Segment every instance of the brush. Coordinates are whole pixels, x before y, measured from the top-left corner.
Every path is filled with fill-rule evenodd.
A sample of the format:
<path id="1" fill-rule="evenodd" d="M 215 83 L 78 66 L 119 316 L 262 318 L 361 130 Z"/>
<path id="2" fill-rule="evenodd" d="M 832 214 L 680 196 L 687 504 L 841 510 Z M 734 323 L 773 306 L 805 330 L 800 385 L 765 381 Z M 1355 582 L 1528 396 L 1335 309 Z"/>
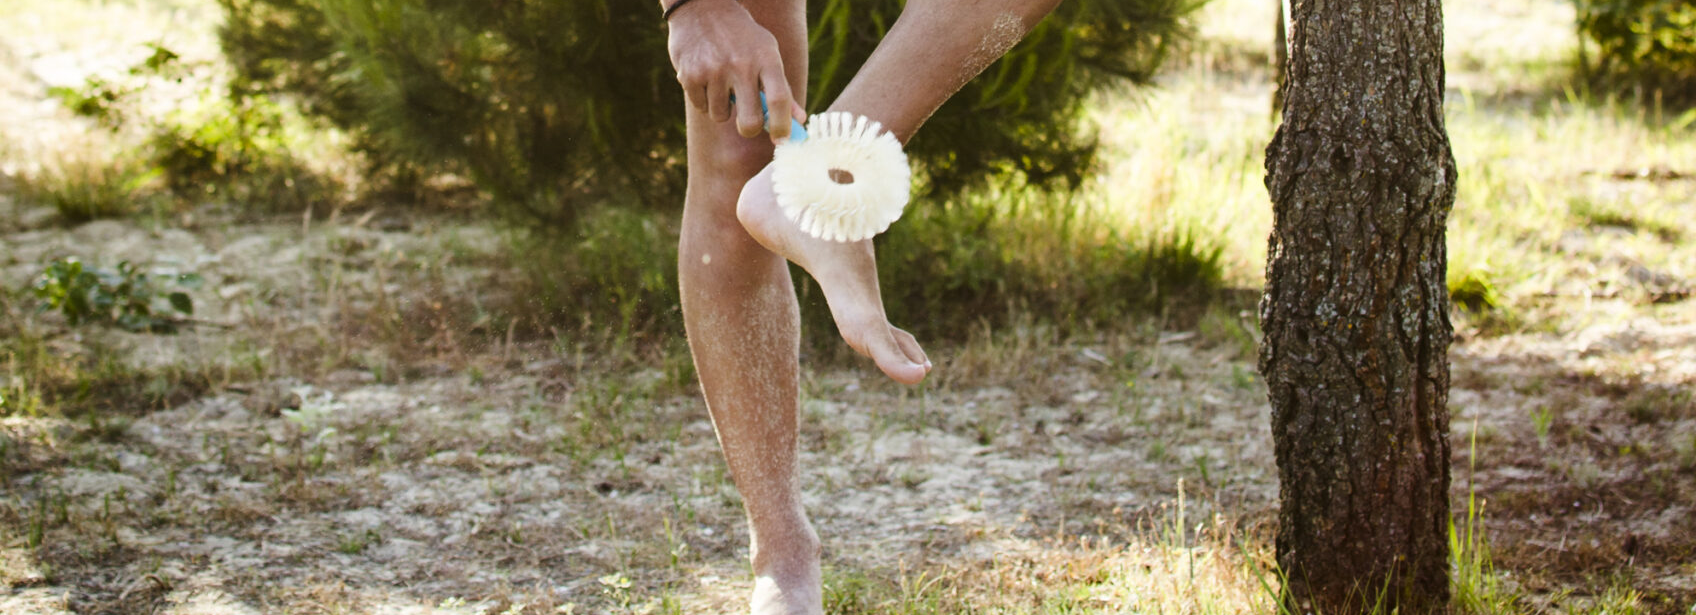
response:
<path id="1" fill-rule="evenodd" d="M 829 241 L 846 242 L 864 240 L 882 232 L 900 217 L 909 200 L 910 169 L 901 145 L 892 133 L 883 132 L 881 123 L 848 112 L 827 112 L 809 117 L 810 132 L 793 118 L 790 138 L 777 145 L 773 164 L 773 184 L 777 202 L 786 217 L 811 236 Z M 762 92 L 761 103 L 769 127 L 770 117 Z"/>

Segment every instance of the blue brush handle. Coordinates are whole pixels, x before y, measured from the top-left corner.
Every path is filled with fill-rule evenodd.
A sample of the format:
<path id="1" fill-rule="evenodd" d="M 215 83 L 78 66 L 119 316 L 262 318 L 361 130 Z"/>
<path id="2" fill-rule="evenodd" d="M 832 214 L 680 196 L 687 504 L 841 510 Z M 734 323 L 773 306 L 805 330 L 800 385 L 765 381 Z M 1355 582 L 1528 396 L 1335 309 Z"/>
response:
<path id="1" fill-rule="evenodd" d="M 798 143 L 804 141 L 808 138 L 808 133 L 800 121 L 791 118 L 791 129 L 789 140 Z M 762 91 L 759 96 L 761 106 L 763 121 L 769 131 L 770 119 L 769 109 L 764 92 Z M 733 93 L 729 99 L 733 105 L 736 101 L 736 97 Z"/>

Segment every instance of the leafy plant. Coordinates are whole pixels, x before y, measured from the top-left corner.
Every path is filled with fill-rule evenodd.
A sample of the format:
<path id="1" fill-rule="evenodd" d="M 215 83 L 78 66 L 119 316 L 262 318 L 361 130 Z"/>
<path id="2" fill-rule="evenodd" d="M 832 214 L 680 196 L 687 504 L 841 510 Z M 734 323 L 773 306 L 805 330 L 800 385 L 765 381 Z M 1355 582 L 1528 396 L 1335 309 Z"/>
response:
<path id="1" fill-rule="evenodd" d="M 1696 4 L 1685 0 L 1576 0 L 1578 32 L 1597 46 L 1598 52 L 1594 67 L 1602 75 L 1623 73 L 1640 81 L 1670 81 L 1688 83 L 1696 82 Z"/>
<path id="2" fill-rule="evenodd" d="M 1451 300 L 1469 312 L 1478 313 L 1495 309 L 1503 305 L 1503 297 L 1486 272 L 1474 270 L 1469 270 L 1457 275 L 1451 275 L 1448 285 Z"/>
<path id="3" fill-rule="evenodd" d="M 98 323 L 137 332 L 172 333 L 184 322 L 177 315 L 188 316 L 193 314 L 193 300 L 182 290 L 168 291 L 160 281 L 139 270 L 128 261 L 121 261 L 115 269 L 87 267 L 73 256 L 51 262 L 33 285 L 34 294 L 43 301 L 42 310 L 59 310 L 72 326 L 88 323 Z M 199 275 L 190 273 L 165 277 L 176 286 L 191 290 L 199 287 L 203 281 Z"/>

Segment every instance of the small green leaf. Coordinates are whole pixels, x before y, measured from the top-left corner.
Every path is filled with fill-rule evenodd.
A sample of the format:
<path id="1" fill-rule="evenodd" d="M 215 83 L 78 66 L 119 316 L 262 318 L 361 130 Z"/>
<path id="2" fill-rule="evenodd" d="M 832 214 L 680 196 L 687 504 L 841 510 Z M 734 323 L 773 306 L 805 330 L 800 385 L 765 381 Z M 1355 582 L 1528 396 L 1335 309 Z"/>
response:
<path id="1" fill-rule="evenodd" d="M 169 300 L 173 308 L 182 313 L 188 315 L 193 315 L 193 303 L 189 296 L 183 292 L 174 292 L 169 294 Z"/>

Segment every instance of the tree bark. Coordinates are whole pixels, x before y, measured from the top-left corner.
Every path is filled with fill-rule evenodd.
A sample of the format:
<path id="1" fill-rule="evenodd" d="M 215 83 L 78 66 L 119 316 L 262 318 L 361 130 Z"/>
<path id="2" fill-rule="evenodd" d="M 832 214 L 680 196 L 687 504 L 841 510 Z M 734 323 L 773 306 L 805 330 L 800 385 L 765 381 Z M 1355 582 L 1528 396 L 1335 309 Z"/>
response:
<path id="1" fill-rule="evenodd" d="M 1273 90 L 1271 100 L 1271 112 L 1275 117 L 1283 110 L 1284 80 L 1287 71 L 1288 59 L 1287 23 L 1284 5 L 1285 0 L 1274 0 L 1277 8 L 1276 13 L 1274 38 L 1271 61 L 1272 65 L 1272 82 Z"/>
<path id="2" fill-rule="evenodd" d="M 1267 151 L 1267 181 L 1275 213 L 1261 314 L 1265 334 L 1259 365 L 1268 385 L 1281 490 L 1276 556 L 1285 579 L 1283 599 L 1294 613 L 1366 613 L 1381 600 L 1382 612 L 1427 613 L 1448 610 L 1448 347 L 1452 335 L 1446 281 L 1445 224 L 1455 196 L 1456 171 L 1444 125 L 1441 0 L 1296 0 L 1292 7 L 1292 44 L 1282 124 Z"/>

